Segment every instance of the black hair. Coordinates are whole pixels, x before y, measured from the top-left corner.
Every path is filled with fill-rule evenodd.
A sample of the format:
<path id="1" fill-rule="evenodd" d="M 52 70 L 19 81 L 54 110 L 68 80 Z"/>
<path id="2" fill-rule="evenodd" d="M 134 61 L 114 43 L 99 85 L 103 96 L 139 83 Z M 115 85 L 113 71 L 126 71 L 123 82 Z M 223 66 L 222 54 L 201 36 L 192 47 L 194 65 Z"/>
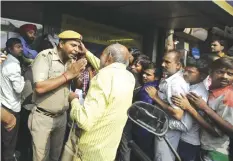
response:
<path id="1" fill-rule="evenodd" d="M 137 63 L 141 65 L 142 66 L 142 70 L 145 70 L 147 67 L 148 69 L 148 67 L 151 62 L 149 57 L 143 54 L 140 54 L 134 62 L 133 64 L 137 64 Z"/>
<path id="2" fill-rule="evenodd" d="M 137 48 L 128 48 L 128 50 L 132 55 L 134 57 L 134 61 L 143 53 Z M 134 62 L 133 61 L 133 63 L 134 63 Z"/>
<path id="3" fill-rule="evenodd" d="M 146 68 L 143 70 L 147 70 L 150 69 L 154 70 L 154 74 L 156 78 L 157 77 L 160 75 L 159 70 L 157 70 L 155 63 L 151 62 L 150 62 Z"/>
<path id="4" fill-rule="evenodd" d="M 128 48 L 128 51 L 134 56 L 136 56 L 142 54 L 141 51 L 137 48 Z"/>
<path id="5" fill-rule="evenodd" d="M 220 39 L 213 39 L 213 41 L 211 42 L 213 42 L 217 41 L 220 45 L 225 47 L 225 41 Z"/>
<path id="6" fill-rule="evenodd" d="M 186 66 L 195 67 L 196 67 L 198 71 L 202 74 L 208 75 L 209 74 L 208 70 L 209 72 L 209 65 L 207 60 L 202 58 L 198 59 L 196 59 L 190 56 L 187 57 Z"/>
<path id="7" fill-rule="evenodd" d="M 220 58 L 214 61 L 211 66 L 211 71 L 213 71 L 224 68 L 231 69 L 233 69 L 233 58 L 227 57 L 223 57 L 221 58 Z"/>
<path id="8" fill-rule="evenodd" d="M 21 44 L 21 40 L 17 38 L 11 38 L 7 40 L 6 45 L 6 49 L 8 53 L 10 51 L 7 49 L 11 48 L 16 44 Z"/>

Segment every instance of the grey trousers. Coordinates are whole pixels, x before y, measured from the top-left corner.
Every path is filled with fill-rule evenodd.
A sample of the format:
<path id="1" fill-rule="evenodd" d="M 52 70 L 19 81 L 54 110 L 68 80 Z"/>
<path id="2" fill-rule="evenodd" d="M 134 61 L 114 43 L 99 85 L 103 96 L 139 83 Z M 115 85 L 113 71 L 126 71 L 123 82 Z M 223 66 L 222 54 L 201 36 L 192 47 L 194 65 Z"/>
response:
<path id="1" fill-rule="evenodd" d="M 175 157 L 173 153 L 170 149 L 169 147 L 163 138 L 161 138 L 155 137 L 155 146 L 154 161 L 175 161 Z M 168 140 L 175 150 L 177 150 L 177 149 L 181 135 L 181 133 L 180 131 L 172 130 L 168 130 L 168 131 L 165 135 L 165 136 Z"/>

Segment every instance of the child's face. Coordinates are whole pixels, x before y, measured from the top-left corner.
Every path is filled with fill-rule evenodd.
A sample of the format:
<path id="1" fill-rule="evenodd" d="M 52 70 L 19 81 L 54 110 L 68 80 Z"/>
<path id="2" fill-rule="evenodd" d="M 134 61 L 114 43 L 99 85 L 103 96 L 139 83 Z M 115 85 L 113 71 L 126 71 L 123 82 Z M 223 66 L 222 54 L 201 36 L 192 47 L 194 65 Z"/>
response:
<path id="1" fill-rule="evenodd" d="M 195 84 L 201 82 L 201 78 L 200 73 L 196 67 L 186 67 L 184 68 L 184 72 L 183 76 L 186 82 L 191 84 Z"/>
<path id="2" fill-rule="evenodd" d="M 142 65 L 140 63 L 137 63 L 133 64 L 131 68 L 133 73 L 141 73 L 142 71 Z"/>
<path id="3" fill-rule="evenodd" d="M 143 83 L 145 83 L 152 82 L 156 80 L 155 74 L 153 73 L 155 73 L 154 69 L 148 69 L 143 71 L 143 76 L 142 74 L 143 78 Z"/>

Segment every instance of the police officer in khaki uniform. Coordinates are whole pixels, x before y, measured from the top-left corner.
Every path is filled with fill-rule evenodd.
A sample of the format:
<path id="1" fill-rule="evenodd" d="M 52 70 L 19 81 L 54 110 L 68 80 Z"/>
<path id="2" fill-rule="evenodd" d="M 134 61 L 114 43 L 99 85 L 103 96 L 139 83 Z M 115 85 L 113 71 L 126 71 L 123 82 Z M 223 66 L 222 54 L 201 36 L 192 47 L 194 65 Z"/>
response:
<path id="1" fill-rule="evenodd" d="M 28 124 L 32 136 L 33 154 L 33 161 L 58 161 L 60 156 L 64 138 L 66 128 L 67 120 L 67 116 L 66 112 L 69 106 L 68 102 L 69 88 L 69 81 L 78 76 L 80 72 L 84 70 L 87 63 L 86 59 L 81 59 L 76 62 L 73 58 L 77 56 L 81 51 L 80 45 L 82 37 L 79 33 L 72 31 L 68 30 L 63 32 L 59 35 L 59 42 L 58 46 L 52 49 L 48 49 L 43 51 L 39 53 L 34 62 L 32 66 L 33 79 L 35 87 L 32 100 L 35 105 L 29 117 Z"/>

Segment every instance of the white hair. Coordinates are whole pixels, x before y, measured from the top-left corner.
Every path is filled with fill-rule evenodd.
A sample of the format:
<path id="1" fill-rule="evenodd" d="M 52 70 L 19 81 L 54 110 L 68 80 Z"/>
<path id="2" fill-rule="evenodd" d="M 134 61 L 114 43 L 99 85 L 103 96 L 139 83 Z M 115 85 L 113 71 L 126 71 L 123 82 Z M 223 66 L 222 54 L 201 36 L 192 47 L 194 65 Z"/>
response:
<path id="1" fill-rule="evenodd" d="M 106 49 L 109 54 L 111 54 L 112 57 L 114 62 L 116 62 L 124 64 L 127 66 L 129 65 L 129 59 L 126 59 L 124 54 L 121 53 L 125 52 L 124 47 L 123 45 L 119 44 L 113 44 L 109 46 L 108 45 L 107 49 Z"/>

